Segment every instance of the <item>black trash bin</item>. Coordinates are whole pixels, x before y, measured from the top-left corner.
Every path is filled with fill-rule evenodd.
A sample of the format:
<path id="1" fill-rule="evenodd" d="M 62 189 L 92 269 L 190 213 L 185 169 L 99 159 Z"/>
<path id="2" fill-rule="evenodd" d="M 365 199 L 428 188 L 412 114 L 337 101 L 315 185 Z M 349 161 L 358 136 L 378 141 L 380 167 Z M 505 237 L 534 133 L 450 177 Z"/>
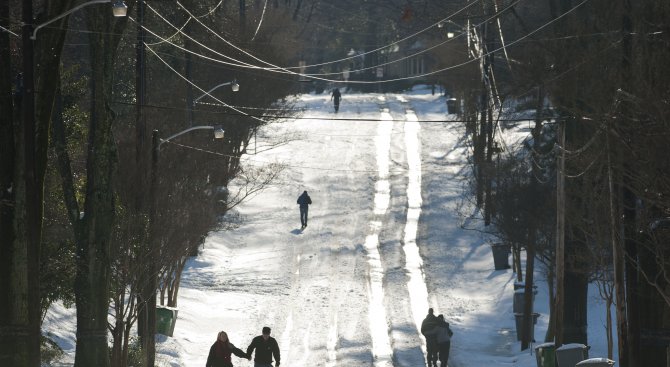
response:
<path id="1" fill-rule="evenodd" d="M 509 256 L 511 252 L 511 245 L 502 243 L 492 243 L 491 246 L 492 254 L 493 252 L 495 270 L 500 270 L 509 269 L 510 267 L 508 260 Z"/>
<path id="2" fill-rule="evenodd" d="M 450 114 L 456 114 L 460 113 L 460 104 L 458 99 L 454 98 L 450 98 L 446 100 L 447 109 L 447 113 Z"/>
<path id="3" fill-rule="evenodd" d="M 525 282 L 522 282 L 516 281 L 512 284 L 514 285 L 514 289 L 515 291 L 520 289 L 524 289 L 525 287 Z M 537 291 L 537 285 L 533 285 L 532 287 L 535 292 Z"/>
<path id="4" fill-rule="evenodd" d="M 521 331 L 523 327 L 522 325 L 523 323 L 523 313 L 515 313 L 515 319 L 517 338 L 518 341 L 521 341 Z M 538 316 L 539 318 L 539 313 L 533 313 L 532 316 L 533 322 L 530 327 L 529 334 L 530 332 L 530 341 L 534 340 L 534 326 L 537 322 Z"/>
<path id="5" fill-rule="evenodd" d="M 525 289 L 519 289 L 514 292 L 513 305 L 513 312 L 516 313 L 522 313 L 524 312 L 525 300 Z M 532 298 L 533 303 L 534 301 L 536 293 L 537 295 L 537 290 L 534 290 L 533 293 Z"/>

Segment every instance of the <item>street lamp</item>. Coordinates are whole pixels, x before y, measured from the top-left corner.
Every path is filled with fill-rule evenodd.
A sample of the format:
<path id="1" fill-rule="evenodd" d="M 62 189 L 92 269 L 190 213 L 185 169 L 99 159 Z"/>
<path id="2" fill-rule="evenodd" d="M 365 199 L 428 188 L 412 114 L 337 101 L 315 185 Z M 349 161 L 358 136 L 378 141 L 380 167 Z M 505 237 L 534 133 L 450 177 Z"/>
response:
<path id="1" fill-rule="evenodd" d="M 103 3 L 111 3 L 112 7 L 113 15 L 116 17 L 125 17 L 127 14 L 127 7 L 123 0 L 92 0 L 85 3 L 79 5 L 61 14 L 50 20 L 35 27 L 31 36 L 30 35 L 30 39 L 35 40 L 37 31 L 42 28 L 80 9 L 89 5 Z"/>
<path id="2" fill-rule="evenodd" d="M 235 92 L 239 91 L 239 85 L 235 79 L 231 81 L 219 84 L 215 86 L 200 96 L 193 100 L 193 106 L 202 98 L 207 95 L 208 95 L 216 89 L 223 86 L 230 85 L 231 85 L 231 89 L 234 93 Z"/>
<path id="3" fill-rule="evenodd" d="M 447 23 L 449 23 L 456 27 L 458 29 L 463 31 L 464 27 L 450 20 L 443 20 L 438 23 L 438 28 L 443 28 L 445 27 Z M 454 38 L 456 35 L 452 28 L 446 32 L 447 38 Z"/>
<path id="4" fill-rule="evenodd" d="M 194 126 L 174 134 L 164 139 L 159 138 L 159 130 L 153 130 L 152 135 L 152 163 L 151 161 L 149 200 L 150 210 L 149 210 L 151 230 L 151 237 L 155 239 L 156 224 L 155 222 L 157 213 L 156 212 L 156 194 L 158 183 L 158 164 L 160 151 L 160 147 L 162 144 L 182 135 L 194 130 L 204 130 L 202 129 L 214 130 L 214 137 L 221 140 L 224 136 L 224 129 L 219 125 L 215 126 Z"/>
<path id="5" fill-rule="evenodd" d="M 225 132 L 221 125 L 212 126 L 206 125 L 208 126 L 194 126 L 174 134 L 164 139 L 158 138 L 158 131 L 154 129 L 154 133 L 156 136 L 156 140 L 154 144 L 154 150 L 159 151 L 162 144 L 182 135 L 194 130 L 204 130 L 202 129 L 214 130 L 214 135 L 215 139 L 221 139 L 225 136 Z"/>

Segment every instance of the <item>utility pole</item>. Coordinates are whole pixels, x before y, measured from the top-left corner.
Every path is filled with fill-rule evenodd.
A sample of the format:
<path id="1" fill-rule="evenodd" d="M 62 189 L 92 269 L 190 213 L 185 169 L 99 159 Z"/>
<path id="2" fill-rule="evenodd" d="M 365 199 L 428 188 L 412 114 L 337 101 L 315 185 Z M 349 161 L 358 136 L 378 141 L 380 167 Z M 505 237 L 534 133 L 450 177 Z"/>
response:
<path id="1" fill-rule="evenodd" d="M 622 240 L 619 232 L 620 224 L 618 220 L 619 216 L 619 207 L 616 203 L 620 202 L 618 192 L 614 183 L 612 164 L 612 149 L 610 143 L 610 132 L 608 128 L 606 139 L 607 158 L 610 216 L 610 233 L 612 245 L 613 266 L 614 278 L 616 315 L 619 365 L 622 367 L 628 367 L 628 354 L 627 350 L 628 342 L 628 331 L 626 317 L 625 284 L 624 273 L 624 257 Z"/>
<path id="2" fill-rule="evenodd" d="M 490 225 L 493 209 L 492 189 L 493 163 L 492 159 L 493 153 L 493 139 L 494 135 L 493 108 L 494 90 L 493 86 L 494 80 L 493 74 L 494 64 L 494 55 L 495 43 L 493 33 L 493 29 L 495 20 L 491 19 L 486 25 L 485 36 L 486 43 L 485 50 L 486 55 L 484 67 L 485 81 L 485 87 L 487 90 L 486 139 L 485 169 L 484 196 L 484 221 L 485 225 Z M 493 15 L 494 9 L 493 5 L 488 5 L 488 14 Z"/>
<path id="3" fill-rule="evenodd" d="M 560 120 L 558 127 L 558 142 L 560 150 L 557 165 L 557 200 L 556 251 L 556 276 L 555 321 L 555 344 L 556 348 L 560 347 L 563 342 L 564 299 L 564 289 L 565 269 L 564 265 L 565 257 L 565 164 L 565 135 L 566 121 Z"/>
<path id="4" fill-rule="evenodd" d="M 136 177 L 138 187 L 136 199 L 137 214 L 148 217 L 150 229 L 154 226 L 154 219 L 148 211 L 147 207 L 153 205 L 147 202 L 146 197 L 156 194 L 146 191 L 152 189 L 148 184 L 146 175 L 147 157 L 146 137 L 147 132 L 145 108 L 146 102 L 146 60 L 144 23 L 146 8 L 145 0 L 137 0 L 137 33 L 136 56 L 136 157 L 137 172 Z M 149 230 L 150 238 L 144 242 L 143 257 L 145 268 L 139 280 L 138 293 L 138 332 L 145 357 L 145 367 L 153 367 L 155 362 L 155 340 L 154 336 L 156 327 L 156 293 L 155 254 L 152 254 L 153 244 L 152 232 Z"/>
<path id="5" fill-rule="evenodd" d="M 12 279 L 12 287 L 15 292 L 14 314 L 20 318 L 16 320 L 20 328 L 15 335 L 19 338 L 17 353 L 29 353 L 20 361 L 30 366 L 40 366 L 40 322 L 39 269 L 40 239 L 42 222 L 41 217 L 37 179 L 36 142 L 34 59 L 34 42 L 31 38 L 34 22 L 32 0 L 24 0 L 22 10 L 23 74 L 23 91 L 22 102 L 23 131 L 24 193 L 24 214 L 17 210 L 14 215 L 23 216 L 23 228 L 16 233 L 13 260 L 19 260 L 19 266 L 13 270 L 13 275 L 22 279 Z M 21 243 L 22 237 L 25 241 L 25 245 L 17 249 L 16 245 Z M 21 199 L 18 194 L 17 202 Z"/>
<path id="6" fill-rule="evenodd" d="M 622 176 L 623 204 L 623 227 L 625 251 L 625 305 L 627 313 L 628 331 L 626 348 L 628 348 L 628 366 L 632 367 L 640 365 L 640 319 L 638 286 L 637 255 L 636 204 L 637 198 L 630 188 L 631 182 L 630 178 L 633 167 L 629 164 L 624 164 L 624 172 Z M 631 15 L 633 8 L 630 0 L 622 0 L 622 31 L 623 39 L 622 43 L 621 84 L 622 88 L 633 85 L 632 80 L 632 39 L 633 29 Z M 619 115 L 622 125 L 630 122 L 626 120 L 630 114 L 629 102 L 625 97 L 619 105 Z"/>

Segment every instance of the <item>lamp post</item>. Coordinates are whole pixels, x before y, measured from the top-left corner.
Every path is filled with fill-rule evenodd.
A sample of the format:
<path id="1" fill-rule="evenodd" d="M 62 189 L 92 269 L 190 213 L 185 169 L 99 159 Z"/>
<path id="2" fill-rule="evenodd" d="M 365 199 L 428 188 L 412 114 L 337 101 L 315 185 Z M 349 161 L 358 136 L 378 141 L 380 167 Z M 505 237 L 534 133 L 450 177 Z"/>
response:
<path id="1" fill-rule="evenodd" d="M 153 130 L 152 135 L 152 155 L 150 185 L 150 198 L 149 202 L 150 208 L 150 219 L 152 242 L 156 239 L 155 225 L 156 209 L 155 194 L 157 190 L 158 164 L 161 144 L 168 142 L 177 137 L 195 130 L 213 130 L 215 139 L 223 139 L 225 135 L 225 131 L 221 125 L 212 126 L 208 125 L 203 126 L 194 126 L 181 131 L 170 136 L 164 139 L 159 138 L 159 130 Z M 157 248 L 155 245 L 153 248 Z"/>
<path id="2" fill-rule="evenodd" d="M 196 103 L 202 98 L 208 95 L 212 92 L 216 89 L 223 86 L 230 85 L 231 85 L 231 89 L 234 93 L 235 92 L 239 91 L 239 85 L 236 80 L 233 80 L 233 81 L 222 83 L 215 86 L 208 91 L 201 95 L 195 99 L 194 99 L 192 104 L 194 107 Z"/>
<path id="3" fill-rule="evenodd" d="M 443 28 L 445 27 L 447 23 L 449 23 L 456 27 L 457 29 L 461 31 L 465 29 L 465 27 L 458 24 L 450 20 L 445 20 L 438 23 L 438 28 Z M 455 37 L 456 36 L 454 31 L 453 30 L 453 26 L 452 29 L 448 29 L 446 33 L 448 39 L 449 38 L 450 39 Z"/>
<path id="4" fill-rule="evenodd" d="M 78 10 L 89 5 L 103 3 L 111 3 L 114 17 L 125 17 L 127 14 L 127 7 L 125 3 L 121 0 L 91 0 L 91 1 L 81 4 L 55 17 L 54 18 L 35 27 L 32 34 L 31 33 L 30 39 L 35 40 L 36 36 L 38 30 L 60 19 L 61 19 Z"/>
<path id="5" fill-rule="evenodd" d="M 158 166 L 160 150 L 162 144 L 187 133 L 194 130 L 204 130 L 202 129 L 214 130 L 214 137 L 221 140 L 224 136 L 224 129 L 220 126 L 193 126 L 170 136 L 164 139 L 159 138 L 159 130 L 153 130 L 152 135 L 152 156 L 150 173 L 149 202 L 149 248 L 155 250 L 160 248 L 158 237 L 156 194 L 158 186 Z M 143 305 L 143 316 L 148 322 L 150 317 L 155 317 L 156 302 L 157 276 L 156 261 L 151 257 L 156 255 L 148 252 L 149 259 L 146 264 L 144 292 L 142 290 Z M 155 319 L 152 326 L 148 324 L 142 335 L 145 339 L 153 340 L 155 331 Z M 154 357 L 150 354 L 148 365 L 153 366 Z M 152 345 L 149 353 L 154 353 L 155 351 Z"/>
<path id="6" fill-rule="evenodd" d="M 192 127 L 193 123 L 193 117 L 194 113 L 193 109 L 198 101 L 205 96 L 209 95 L 216 89 L 223 86 L 230 85 L 233 92 L 239 91 L 239 85 L 234 78 L 232 81 L 219 84 L 215 86 L 208 91 L 196 98 L 191 100 L 192 101 L 187 101 L 188 107 L 188 115 L 189 123 Z M 192 92 L 189 92 L 189 97 L 192 98 Z"/>

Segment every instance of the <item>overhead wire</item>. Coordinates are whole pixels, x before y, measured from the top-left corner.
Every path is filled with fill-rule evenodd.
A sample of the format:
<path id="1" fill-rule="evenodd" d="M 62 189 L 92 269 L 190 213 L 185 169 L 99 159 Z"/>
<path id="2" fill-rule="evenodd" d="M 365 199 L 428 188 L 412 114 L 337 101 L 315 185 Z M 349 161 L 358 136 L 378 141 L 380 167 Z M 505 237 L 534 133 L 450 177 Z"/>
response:
<path id="1" fill-rule="evenodd" d="M 265 123 L 269 123 L 269 121 L 264 120 L 255 116 L 250 115 L 220 100 L 214 96 L 210 94 L 213 91 L 207 91 L 186 78 L 177 71 L 157 54 L 150 46 L 145 47 L 152 52 L 163 64 L 176 74 L 182 79 L 186 81 L 194 87 L 218 102 L 231 109 L 243 115 L 259 121 Z"/>
<path id="2" fill-rule="evenodd" d="M 171 36 L 167 37 L 168 41 L 169 40 L 175 37 L 183 31 L 183 30 L 188 24 L 192 19 L 205 17 L 213 13 L 223 2 L 223 0 L 220 0 L 218 4 L 216 5 L 206 13 L 200 16 L 189 16 L 189 17 L 179 29 Z M 151 45 L 155 45 L 163 43 L 165 41 L 161 41 L 154 43 L 149 44 Z"/>
<path id="3" fill-rule="evenodd" d="M 446 18 L 422 30 L 400 40 L 364 53 L 359 53 L 350 57 L 322 63 L 295 67 L 280 67 L 257 57 L 250 53 L 240 48 L 224 38 L 219 34 L 203 23 L 198 20 L 195 20 L 211 33 L 224 42 L 235 49 L 256 60 L 265 64 L 272 66 L 272 68 L 258 67 L 264 70 L 269 71 L 292 73 L 289 69 L 299 69 L 325 65 L 353 59 L 363 56 L 367 54 L 388 48 L 411 38 L 417 36 L 442 22 L 446 22 L 475 3 L 471 4 L 463 8 Z M 388 62 L 368 67 L 351 70 L 348 72 L 355 72 L 373 69 L 378 67 L 400 62 L 418 55 L 422 54 L 447 43 L 452 42 L 467 32 L 462 32 L 457 35 L 429 48 L 422 50 Z M 479 26 L 497 17 L 523 0 L 516 0 L 503 9 L 482 22 L 473 27 Z M 346 72 L 321 73 L 294 73 L 302 77 L 312 77 L 330 75 L 341 75 Z M 151 8 L 164 22 L 176 29 L 178 29 L 161 15 Z M 178 4 L 188 15 L 192 14 L 178 2 Z M 187 38 L 193 40 L 193 38 L 185 34 Z M 199 43 L 203 48 L 205 46 Z M 220 56 L 228 57 L 224 55 Z"/>
<path id="4" fill-rule="evenodd" d="M 255 32 L 252 38 L 251 37 L 251 41 L 253 41 L 257 35 L 259 31 L 265 15 L 268 0 L 265 0 L 262 13 Z"/>
<path id="5" fill-rule="evenodd" d="M 303 67 L 313 67 L 331 64 L 349 60 L 385 49 L 387 48 L 415 37 L 426 32 L 441 23 L 447 21 L 476 4 L 474 1 L 449 16 L 423 29 L 392 43 L 388 44 L 366 52 L 349 57 L 316 64 L 306 65 Z M 298 66 L 280 67 L 259 59 L 252 55 L 248 54 L 251 57 L 276 68 L 279 70 L 299 69 L 304 66 Z M 177 3 L 187 14 L 191 14 L 189 10 L 184 7 L 178 0 Z M 201 22 L 198 22 L 207 29 L 218 35 L 218 33 L 211 31 L 211 29 Z M 247 52 L 231 44 L 230 45 L 238 50 L 238 51 L 246 53 Z M 227 43 L 229 41 L 223 41 Z"/>
<path id="6" fill-rule="evenodd" d="M 241 161 L 245 161 L 253 163 L 268 164 L 279 164 L 285 167 L 306 169 L 335 172 L 347 172 L 370 173 L 377 173 L 377 169 L 363 170 L 358 170 L 347 168 L 338 169 L 336 168 L 328 168 L 309 166 L 286 164 L 287 163 L 271 162 L 251 158 L 249 155 L 242 155 L 238 157 L 232 155 L 226 154 L 192 146 L 171 141 L 166 141 L 166 143 L 172 144 L 180 147 L 218 156 L 229 158 L 238 159 Z M 406 170 L 399 170 L 395 171 L 391 171 L 390 174 L 401 174 L 406 172 Z"/>
<path id="7" fill-rule="evenodd" d="M 3 30 L 7 32 L 12 35 L 13 35 L 18 38 L 20 38 L 20 36 L 16 33 L 7 28 L 6 28 L 2 26 L 0 26 L 0 30 Z"/>
<path id="8" fill-rule="evenodd" d="M 486 52 L 471 60 L 426 73 L 403 77 L 373 81 L 348 81 L 349 84 L 370 84 L 387 83 L 405 80 L 410 80 L 432 75 L 467 65 L 502 49 L 502 46 L 494 50 Z M 590 0 L 584 0 L 554 19 L 542 25 L 518 39 L 507 44 L 505 47 L 509 47 L 526 39 L 573 12 L 584 4 Z M 302 76 L 313 79 L 337 83 L 341 83 L 344 81 L 317 77 L 306 74 L 293 72 L 286 70 L 285 72 L 295 75 Z M 226 62 L 205 56 L 184 48 L 173 43 L 169 43 L 176 47 L 200 57 L 206 58 L 212 61 L 230 64 Z M 251 68 L 264 70 L 274 72 L 283 72 L 257 66 L 251 66 L 251 64 L 245 63 Z M 204 47 L 217 54 L 217 52 L 200 43 Z M 162 38 L 153 32 L 147 29 L 151 33 L 160 38 Z M 220 55 L 230 59 L 232 59 L 225 55 Z M 246 66 L 236 65 L 242 67 Z"/>

